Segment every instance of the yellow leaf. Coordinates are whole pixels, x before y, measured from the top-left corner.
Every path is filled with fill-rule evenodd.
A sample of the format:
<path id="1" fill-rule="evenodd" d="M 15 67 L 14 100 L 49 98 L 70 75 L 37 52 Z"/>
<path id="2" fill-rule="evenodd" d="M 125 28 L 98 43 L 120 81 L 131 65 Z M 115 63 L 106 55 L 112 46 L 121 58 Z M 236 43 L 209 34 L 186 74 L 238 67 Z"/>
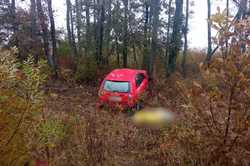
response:
<path id="1" fill-rule="evenodd" d="M 200 88 L 201 90 L 202 86 L 200 84 L 195 81 L 193 81 L 193 85 L 196 87 Z"/>

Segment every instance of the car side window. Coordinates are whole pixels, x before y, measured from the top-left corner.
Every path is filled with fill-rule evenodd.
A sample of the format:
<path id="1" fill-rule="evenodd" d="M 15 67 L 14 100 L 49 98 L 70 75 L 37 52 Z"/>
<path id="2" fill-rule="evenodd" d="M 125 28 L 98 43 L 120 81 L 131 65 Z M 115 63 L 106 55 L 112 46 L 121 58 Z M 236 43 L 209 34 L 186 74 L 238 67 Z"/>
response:
<path id="1" fill-rule="evenodd" d="M 144 74 L 140 73 L 142 74 L 137 74 L 136 77 L 136 87 L 138 88 L 141 84 L 145 78 Z"/>

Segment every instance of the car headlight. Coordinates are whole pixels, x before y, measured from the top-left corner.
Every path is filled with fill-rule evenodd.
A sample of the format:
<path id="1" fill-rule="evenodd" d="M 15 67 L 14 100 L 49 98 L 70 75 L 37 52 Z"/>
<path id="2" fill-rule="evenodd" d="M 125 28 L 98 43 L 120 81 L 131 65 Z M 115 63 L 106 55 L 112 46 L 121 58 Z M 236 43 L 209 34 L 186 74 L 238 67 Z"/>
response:
<path id="1" fill-rule="evenodd" d="M 128 101 L 129 103 L 133 102 L 133 97 L 130 93 L 128 96 Z"/>

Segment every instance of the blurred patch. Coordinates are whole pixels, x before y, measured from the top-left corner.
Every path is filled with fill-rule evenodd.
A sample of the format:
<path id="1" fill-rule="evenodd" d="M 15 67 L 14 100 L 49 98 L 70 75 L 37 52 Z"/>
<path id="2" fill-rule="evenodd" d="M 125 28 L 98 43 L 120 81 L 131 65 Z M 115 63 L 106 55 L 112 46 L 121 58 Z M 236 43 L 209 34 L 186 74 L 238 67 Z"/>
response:
<path id="1" fill-rule="evenodd" d="M 167 125 L 173 122 L 175 118 L 175 115 L 170 111 L 164 108 L 148 108 L 136 113 L 132 118 L 133 122 L 137 125 L 141 125 L 149 127 L 162 127 Z"/>

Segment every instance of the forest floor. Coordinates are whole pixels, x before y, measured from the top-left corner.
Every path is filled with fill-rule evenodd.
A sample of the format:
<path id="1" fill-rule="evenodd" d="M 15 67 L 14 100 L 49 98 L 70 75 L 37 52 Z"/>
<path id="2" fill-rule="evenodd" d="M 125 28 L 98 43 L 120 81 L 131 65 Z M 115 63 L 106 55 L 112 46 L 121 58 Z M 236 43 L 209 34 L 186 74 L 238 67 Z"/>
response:
<path id="1" fill-rule="evenodd" d="M 47 115 L 64 121 L 64 124 L 67 123 L 71 124 L 71 130 L 68 135 L 66 142 L 63 148 L 63 153 L 67 155 L 67 151 L 72 151 L 72 146 L 75 145 L 74 154 L 80 154 L 78 155 L 72 155 L 71 161 L 65 160 L 63 165 L 67 163 L 72 165 L 72 161 L 77 161 L 76 166 L 82 159 L 84 163 L 91 163 L 102 162 L 101 165 L 156 165 L 164 163 L 161 147 L 164 141 L 163 130 L 155 129 L 153 130 L 142 127 L 135 126 L 127 113 L 108 110 L 96 110 L 96 104 L 98 97 L 98 88 L 97 86 L 69 84 L 58 81 L 49 84 L 46 89 L 48 97 L 46 103 Z M 170 102 L 166 102 L 166 98 L 161 94 L 157 92 L 157 97 L 147 99 L 145 107 L 159 106 L 167 108 Z"/>
<path id="2" fill-rule="evenodd" d="M 97 101 L 97 88 L 93 86 L 84 86 L 73 84 L 66 83 L 59 81 L 55 82 L 52 83 L 54 84 L 49 84 L 47 88 L 48 96 L 47 105 L 49 109 L 60 112 L 66 112 L 66 113 L 78 111 L 82 112 L 81 111 L 83 107 L 85 111 L 88 107 L 92 108 L 95 108 L 95 105 Z"/>
<path id="3" fill-rule="evenodd" d="M 63 82 L 59 80 L 59 81 L 52 82 L 50 83 L 46 86 L 46 90 L 48 98 L 46 102 L 47 108 L 54 111 L 63 112 L 67 112 L 67 113 L 71 112 L 80 111 L 80 113 L 83 109 L 85 113 L 90 111 L 86 108 L 92 109 L 96 109 L 96 104 L 98 100 L 98 87 L 94 85 L 74 84 Z M 144 102 L 144 107 L 155 107 L 153 106 L 160 107 L 169 107 L 173 108 L 173 103 L 169 103 L 172 101 L 167 101 L 166 97 L 163 96 L 162 93 L 156 93 L 158 92 L 154 93 L 152 97 L 147 96 L 147 97 Z"/>

